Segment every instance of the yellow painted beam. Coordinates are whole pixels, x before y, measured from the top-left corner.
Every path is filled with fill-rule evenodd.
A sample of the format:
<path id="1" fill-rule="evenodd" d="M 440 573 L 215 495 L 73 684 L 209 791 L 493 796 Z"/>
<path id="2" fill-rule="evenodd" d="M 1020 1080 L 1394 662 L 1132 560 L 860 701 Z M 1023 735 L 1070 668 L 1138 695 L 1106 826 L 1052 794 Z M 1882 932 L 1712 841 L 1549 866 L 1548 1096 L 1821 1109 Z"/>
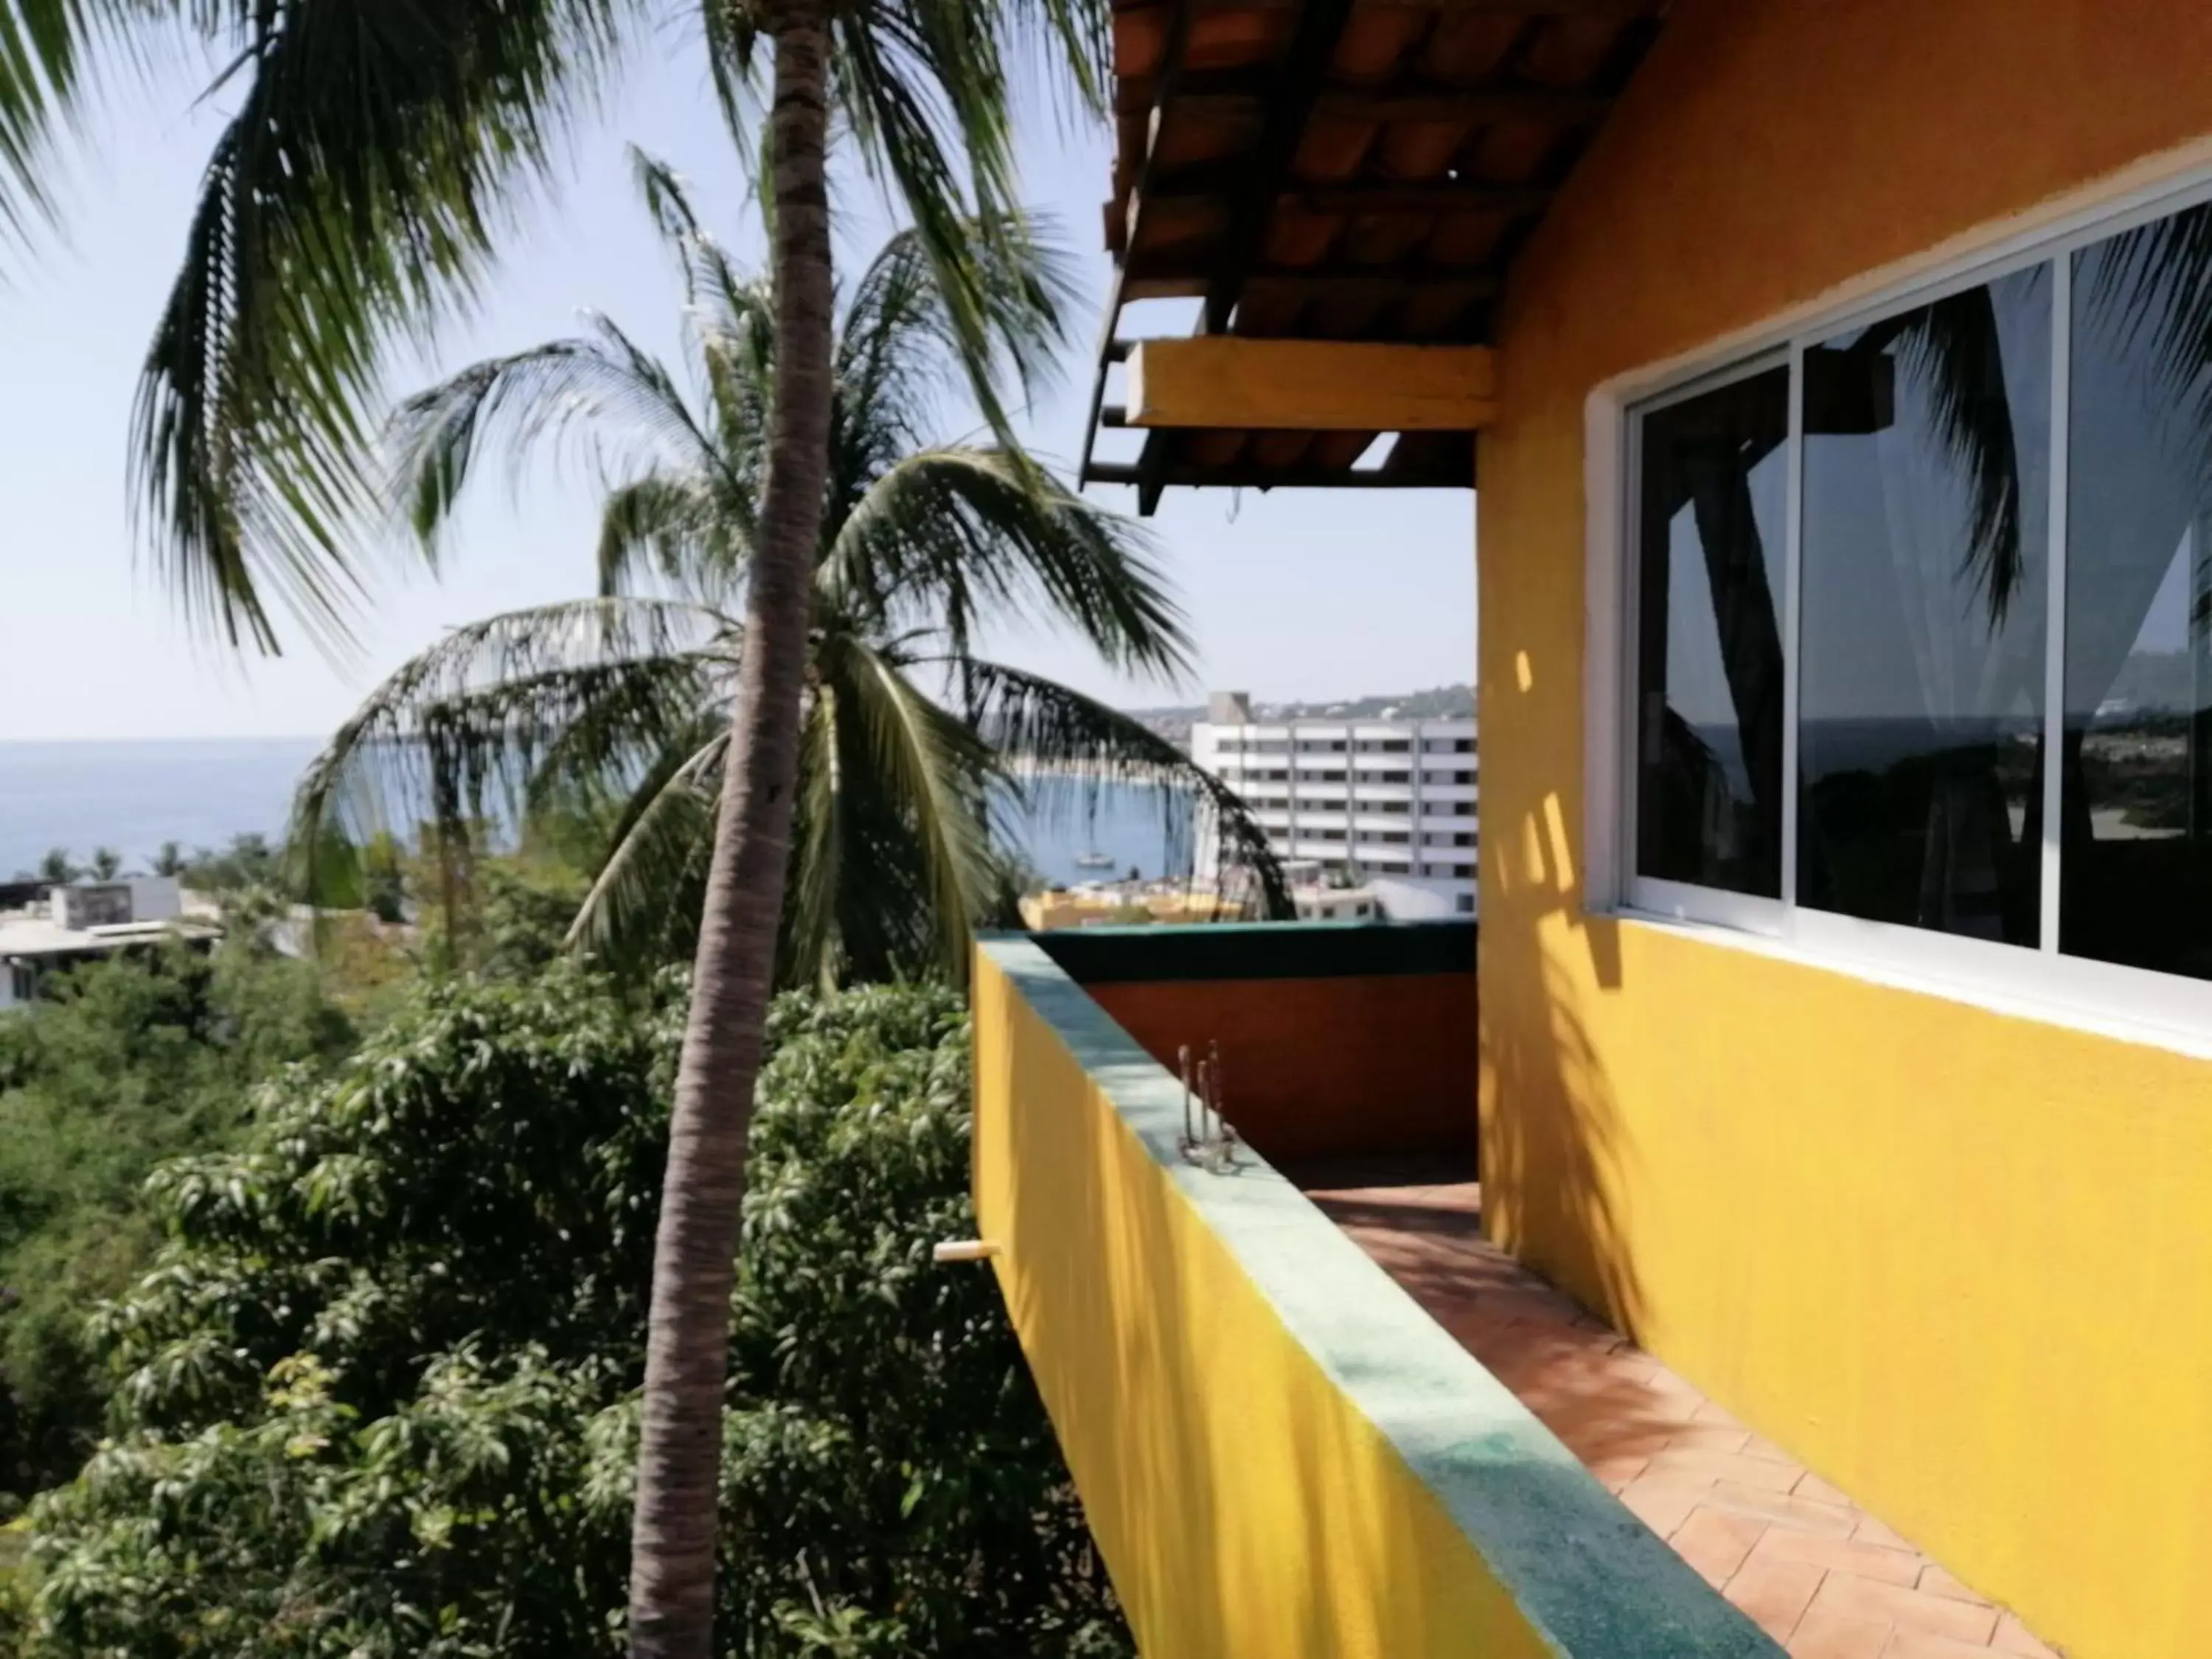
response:
<path id="1" fill-rule="evenodd" d="M 1130 353 L 1127 376 L 1127 421 L 1133 427 L 1374 431 L 1473 431 L 1488 424 L 1496 412 L 1493 355 L 1487 347 L 1262 339 L 1210 336 L 1142 341 Z"/>

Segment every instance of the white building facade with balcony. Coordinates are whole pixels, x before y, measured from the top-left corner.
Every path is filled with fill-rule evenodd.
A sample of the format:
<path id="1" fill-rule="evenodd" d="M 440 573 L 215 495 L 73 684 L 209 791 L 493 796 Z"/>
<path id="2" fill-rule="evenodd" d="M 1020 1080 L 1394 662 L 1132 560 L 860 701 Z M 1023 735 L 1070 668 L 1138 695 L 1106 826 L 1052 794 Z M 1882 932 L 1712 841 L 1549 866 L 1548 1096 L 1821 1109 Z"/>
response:
<path id="1" fill-rule="evenodd" d="M 1255 719 L 1245 695 L 1224 692 L 1211 698 L 1208 720 L 1193 725 L 1192 758 L 1236 791 L 1266 829 L 1273 850 L 1285 862 L 1315 863 L 1371 888 L 1389 919 L 1416 920 L 1474 914 L 1476 901 L 1478 773 L 1476 723 L 1473 719 L 1310 719 L 1270 721 Z"/>

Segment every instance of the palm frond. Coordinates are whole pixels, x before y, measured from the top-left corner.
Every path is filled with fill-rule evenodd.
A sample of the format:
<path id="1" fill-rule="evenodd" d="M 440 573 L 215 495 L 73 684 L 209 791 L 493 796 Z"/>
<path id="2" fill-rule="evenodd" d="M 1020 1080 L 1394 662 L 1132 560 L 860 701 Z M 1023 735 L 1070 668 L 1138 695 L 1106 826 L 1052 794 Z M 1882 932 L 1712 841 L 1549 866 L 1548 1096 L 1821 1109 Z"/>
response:
<path id="1" fill-rule="evenodd" d="M 1899 356 L 1910 374 L 1925 386 L 1936 432 L 1966 471 L 1972 503 L 1972 531 L 1961 568 L 1983 596 L 1992 632 L 2002 627 L 2023 576 L 2021 477 L 1996 313 L 1990 291 L 1984 284 L 1940 300 L 1909 315 L 1899 341 Z"/>
<path id="2" fill-rule="evenodd" d="M 1035 49 L 1049 37 L 1083 106 L 1103 114 L 1110 79 L 1110 12 L 1104 0 L 1048 0 L 1040 33 L 1034 8 L 995 0 L 865 0 L 831 13 L 831 96 L 858 148 L 863 169 L 904 210 L 915 250 L 933 274 L 946 329 L 973 399 L 1002 443 L 1012 438 L 1000 375 L 1002 351 L 1041 368 L 1043 361 L 1003 335 L 1002 277 L 1033 252 L 1037 238 L 1015 198 L 1010 61 L 1042 61 Z M 705 29 L 714 81 L 732 134 L 744 144 L 749 137 L 748 112 L 758 106 L 762 54 L 757 19 L 739 0 L 706 0 Z"/>
<path id="3" fill-rule="evenodd" d="M 817 647 L 817 678 L 836 709 L 836 818 L 847 844 L 838 848 L 837 867 L 843 890 L 833 908 L 847 951 L 864 958 L 876 952 L 855 948 L 855 934 L 885 916 L 926 916 L 936 936 L 928 944 L 927 964 L 957 975 L 964 965 L 970 919 L 988 905 L 995 884 L 987 819 L 988 790 L 998 768 L 973 729 L 924 695 L 892 657 L 850 634 L 831 633 Z M 870 820 L 895 823 L 911 855 L 874 861 L 850 840 L 853 825 Z M 904 866 L 919 886 L 922 906 L 886 904 L 867 890 L 874 880 Z M 805 918 L 811 926 L 823 920 L 818 910 Z M 801 874 L 801 889 L 811 886 L 811 876 Z"/>
<path id="4" fill-rule="evenodd" d="M 667 589 L 725 612 L 734 611 L 735 589 L 750 551 L 754 523 L 750 501 L 708 487 L 696 474 L 655 473 L 614 489 L 604 504 L 597 558 L 599 592 L 608 597 L 635 590 L 647 578 L 657 578 Z"/>
<path id="5" fill-rule="evenodd" d="M 143 369 L 133 417 L 133 485 L 156 556 L 191 613 L 228 636 L 276 648 L 270 592 L 325 637 L 343 635 L 357 579 L 348 542 L 377 492 L 373 416 L 390 347 L 425 339 L 431 325 L 474 295 L 517 198 L 545 173 L 555 137 L 582 106 L 616 55 L 636 0 L 446 0 L 437 7 L 276 5 L 263 0 L 209 0 L 190 14 L 208 37 L 243 40 L 229 76 L 244 91 L 206 168 L 179 270 Z M 82 0 L 43 0 L 37 52 L 61 92 L 74 83 L 74 63 L 54 43 L 89 15 Z"/>
<path id="6" fill-rule="evenodd" d="M 2194 454 L 2212 462 L 2212 207 L 2198 206 L 2130 230 L 2077 256 L 2091 278 L 2086 286 L 2090 304 L 2116 319 L 2118 346 L 2128 351 L 2144 351 L 2156 366 L 2156 390 L 2167 403 L 2186 415 Z"/>
<path id="7" fill-rule="evenodd" d="M 819 578 L 827 605 L 885 621 L 941 628 L 956 653 L 965 652 L 982 617 L 1015 614 L 1070 627 L 1116 668 L 1166 681 L 1188 672 L 1190 641 L 1179 608 L 1166 589 L 1142 532 L 1129 521 L 1082 498 L 1038 467 L 1019 465 L 1002 450 L 947 447 L 908 454 L 883 473 L 833 532 Z"/>
<path id="8" fill-rule="evenodd" d="M 919 231 L 908 228 L 888 240 L 852 285 L 842 321 L 838 355 L 841 390 L 849 410 L 909 410 L 940 391 L 962 389 L 968 341 L 957 325 L 941 274 Z M 975 295 L 994 354 L 990 372 L 1032 397 L 1055 379 L 1082 297 L 1070 254 L 1048 218 L 1001 214 L 999 222 L 969 226 Z"/>
<path id="9" fill-rule="evenodd" d="M 70 115 L 87 87 L 93 59 L 125 40 L 128 25 L 142 20 L 141 8 L 131 0 L 0 0 L 0 225 L 18 240 L 40 220 L 51 218 L 56 207 L 46 184 L 52 128 Z"/>
<path id="10" fill-rule="evenodd" d="M 802 986 L 833 983 L 841 976 L 841 908 L 848 845 L 841 735 L 842 701 L 836 686 L 817 684 L 810 696 L 800 735 L 798 791 L 794 801 L 791 863 L 779 951 L 779 973 L 787 983 Z M 889 916 L 888 895 L 878 893 L 878 918 Z"/>
<path id="11" fill-rule="evenodd" d="M 1199 833 L 1212 833 L 1224 878 L 1242 871 L 1255 887 L 1260 908 L 1271 919 L 1295 914 L 1285 878 L 1263 830 L 1238 796 L 1167 740 L 1131 716 L 1049 679 L 1000 664 L 971 659 L 957 665 L 968 685 L 968 722 L 1016 775 L 1046 772 L 1076 783 L 1086 810 L 1094 810 L 1097 792 L 1114 784 L 1158 785 L 1168 860 L 1189 864 Z M 1009 826 L 1000 830 L 1002 841 L 1015 839 Z M 1016 805 L 1030 805 L 1026 794 Z"/>
<path id="12" fill-rule="evenodd" d="M 728 473 L 749 483 L 763 472 L 773 371 L 775 327 L 772 289 L 767 280 L 745 275 L 703 225 L 682 179 L 668 165 L 633 147 L 631 155 L 634 175 L 650 219 L 676 263 L 684 287 L 686 331 L 699 354 Z"/>
<path id="13" fill-rule="evenodd" d="M 709 76 L 728 135 L 755 179 L 771 176 L 768 158 L 757 145 L 755 123 L 760 113 L 757 84 L 761 36 L 758 11 L 750 0 L 701 0 L 701 21 Z M 761 192 L 765 204 L 769 193 Z"/>
<path id="14" fill-rule="evenodd" d="M 475 364 L 402 404 L 388 428 L 395 484 L 419 538 L 433 547 L 487 447 L 505 447 L 516 480 L 539 443 L 580 434 L 596 460 L 609 472 L 690 473 L 720 478 L 723 458 L 688 405 L 669 371 L 610 322 L 599 319 L 594 337 L 561 340 Z"/>
<path id="15" fill-rule="evenodd" d="M 687 742 L 672 743 L 638 781 L 614 827 L 607 854 L 567 934 L 569 945 L 616 963 L 643 963 L 675 953 L 676 933 L 696 920 L 699 905 L 687 900 L 703 887 L 728 740 L 726 726 L 714 726 L 694 748 Z"/>
<path id="16" fill-rule="evenodd" d="M 494 803 L 514 820 L 526 811 L 532 782 L 549 755 L 565 756 L 572 775 L 587 755 L 605 773 L 641 765 L 716 699 L 728 669 L 710 616 L 683 602 L 632 599 L 574 602 L 507 613 L 454 631 L 386 678 L 308 766 L 295 794 L 289 843 L 303 863 L 296 873 L 311 893 L 323 885 L 318 863 L 335 848 L 356 846 L 380 831 L 409 832 L 428 822 L 450 843 Z"/>

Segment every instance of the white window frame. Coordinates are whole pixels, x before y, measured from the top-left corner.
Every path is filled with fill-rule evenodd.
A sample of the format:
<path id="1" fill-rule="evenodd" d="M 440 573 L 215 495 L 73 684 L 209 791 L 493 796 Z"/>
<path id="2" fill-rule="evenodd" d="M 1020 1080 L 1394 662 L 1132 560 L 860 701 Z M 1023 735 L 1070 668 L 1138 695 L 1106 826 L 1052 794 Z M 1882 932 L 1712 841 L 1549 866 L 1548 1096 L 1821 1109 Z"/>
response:
<path id="1" fill-rule="evenodd" d="M 2094 192 L 1993 230 L 1975 250 L 1942 252 L 1861 282 L 1844 300 L 1796 311 L 1683 357 L 1619 377 L 1592 392 L 1585 408 L 1587 526 L 1586 904 L 1591 911 L 2021 1015 L 2212 1057 L 2212 982 L 2058 953 L 2059 766 L 2045 766 L 2039 945 L 2015 945 L 1810 909 L 1796 903 L 1802 492 L 1802 369 L 1804 350 L 1837 334 L 2039 264 L 2050 265 L 2053 331 L 2045 720 L 2046 746 L 2063 726 L 2072 258 L 2085 247 L 2179 211 L 2212 203 L 2212 166 L 2198 157 L 2189 172 L 2154 184 Z M 1781 899 L 1640 877 L 1636 863 L 1640 421 L 1645 414 L 1787 362 L 1790 371 L 1782 627 L 1785 641 Z"/>

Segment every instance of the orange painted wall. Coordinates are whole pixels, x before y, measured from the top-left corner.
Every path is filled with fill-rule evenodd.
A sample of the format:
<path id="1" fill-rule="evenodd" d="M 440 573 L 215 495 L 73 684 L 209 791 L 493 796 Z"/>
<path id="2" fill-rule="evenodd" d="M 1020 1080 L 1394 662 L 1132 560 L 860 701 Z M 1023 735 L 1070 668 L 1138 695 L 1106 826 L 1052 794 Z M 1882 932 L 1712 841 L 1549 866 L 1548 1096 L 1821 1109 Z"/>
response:
<path id="1" fill-rule="evenodd" d="M 1451 974 L 1103 983 L 1086 987 L 1091 995 L 1152 1055 L 1173 1072 L 1179 1044 L 1188 1043 L 1198 1059 L 1210 1040 L 1221 1044 L 1228 1120 L 1270 1162 L 1357 1153 L 1474 1150 L 1477 1025 L 1474 975 Z"/>
<path id="2" fill-rule="evenodd" d="M 1501 414 L 1480 441 L 1482 1127 L 1486 1212 L 1497 1237 L 1626 1323 L 1672 1364 L 2081 1659 L 2164 1659 L 2206 1650 L 2191 1593 L 2212 1542 L 2212 1064 L 1585 913 L 1585 403 L 1594 387 L 1838 295 L 1940 248 L 1984 243 L 2100 179 L 2173 170 L 2212 133 L 2212 6 L 2203 0 L 1675 0 L 1658 46 L 1518 266 L 1498 328 Z"/>

